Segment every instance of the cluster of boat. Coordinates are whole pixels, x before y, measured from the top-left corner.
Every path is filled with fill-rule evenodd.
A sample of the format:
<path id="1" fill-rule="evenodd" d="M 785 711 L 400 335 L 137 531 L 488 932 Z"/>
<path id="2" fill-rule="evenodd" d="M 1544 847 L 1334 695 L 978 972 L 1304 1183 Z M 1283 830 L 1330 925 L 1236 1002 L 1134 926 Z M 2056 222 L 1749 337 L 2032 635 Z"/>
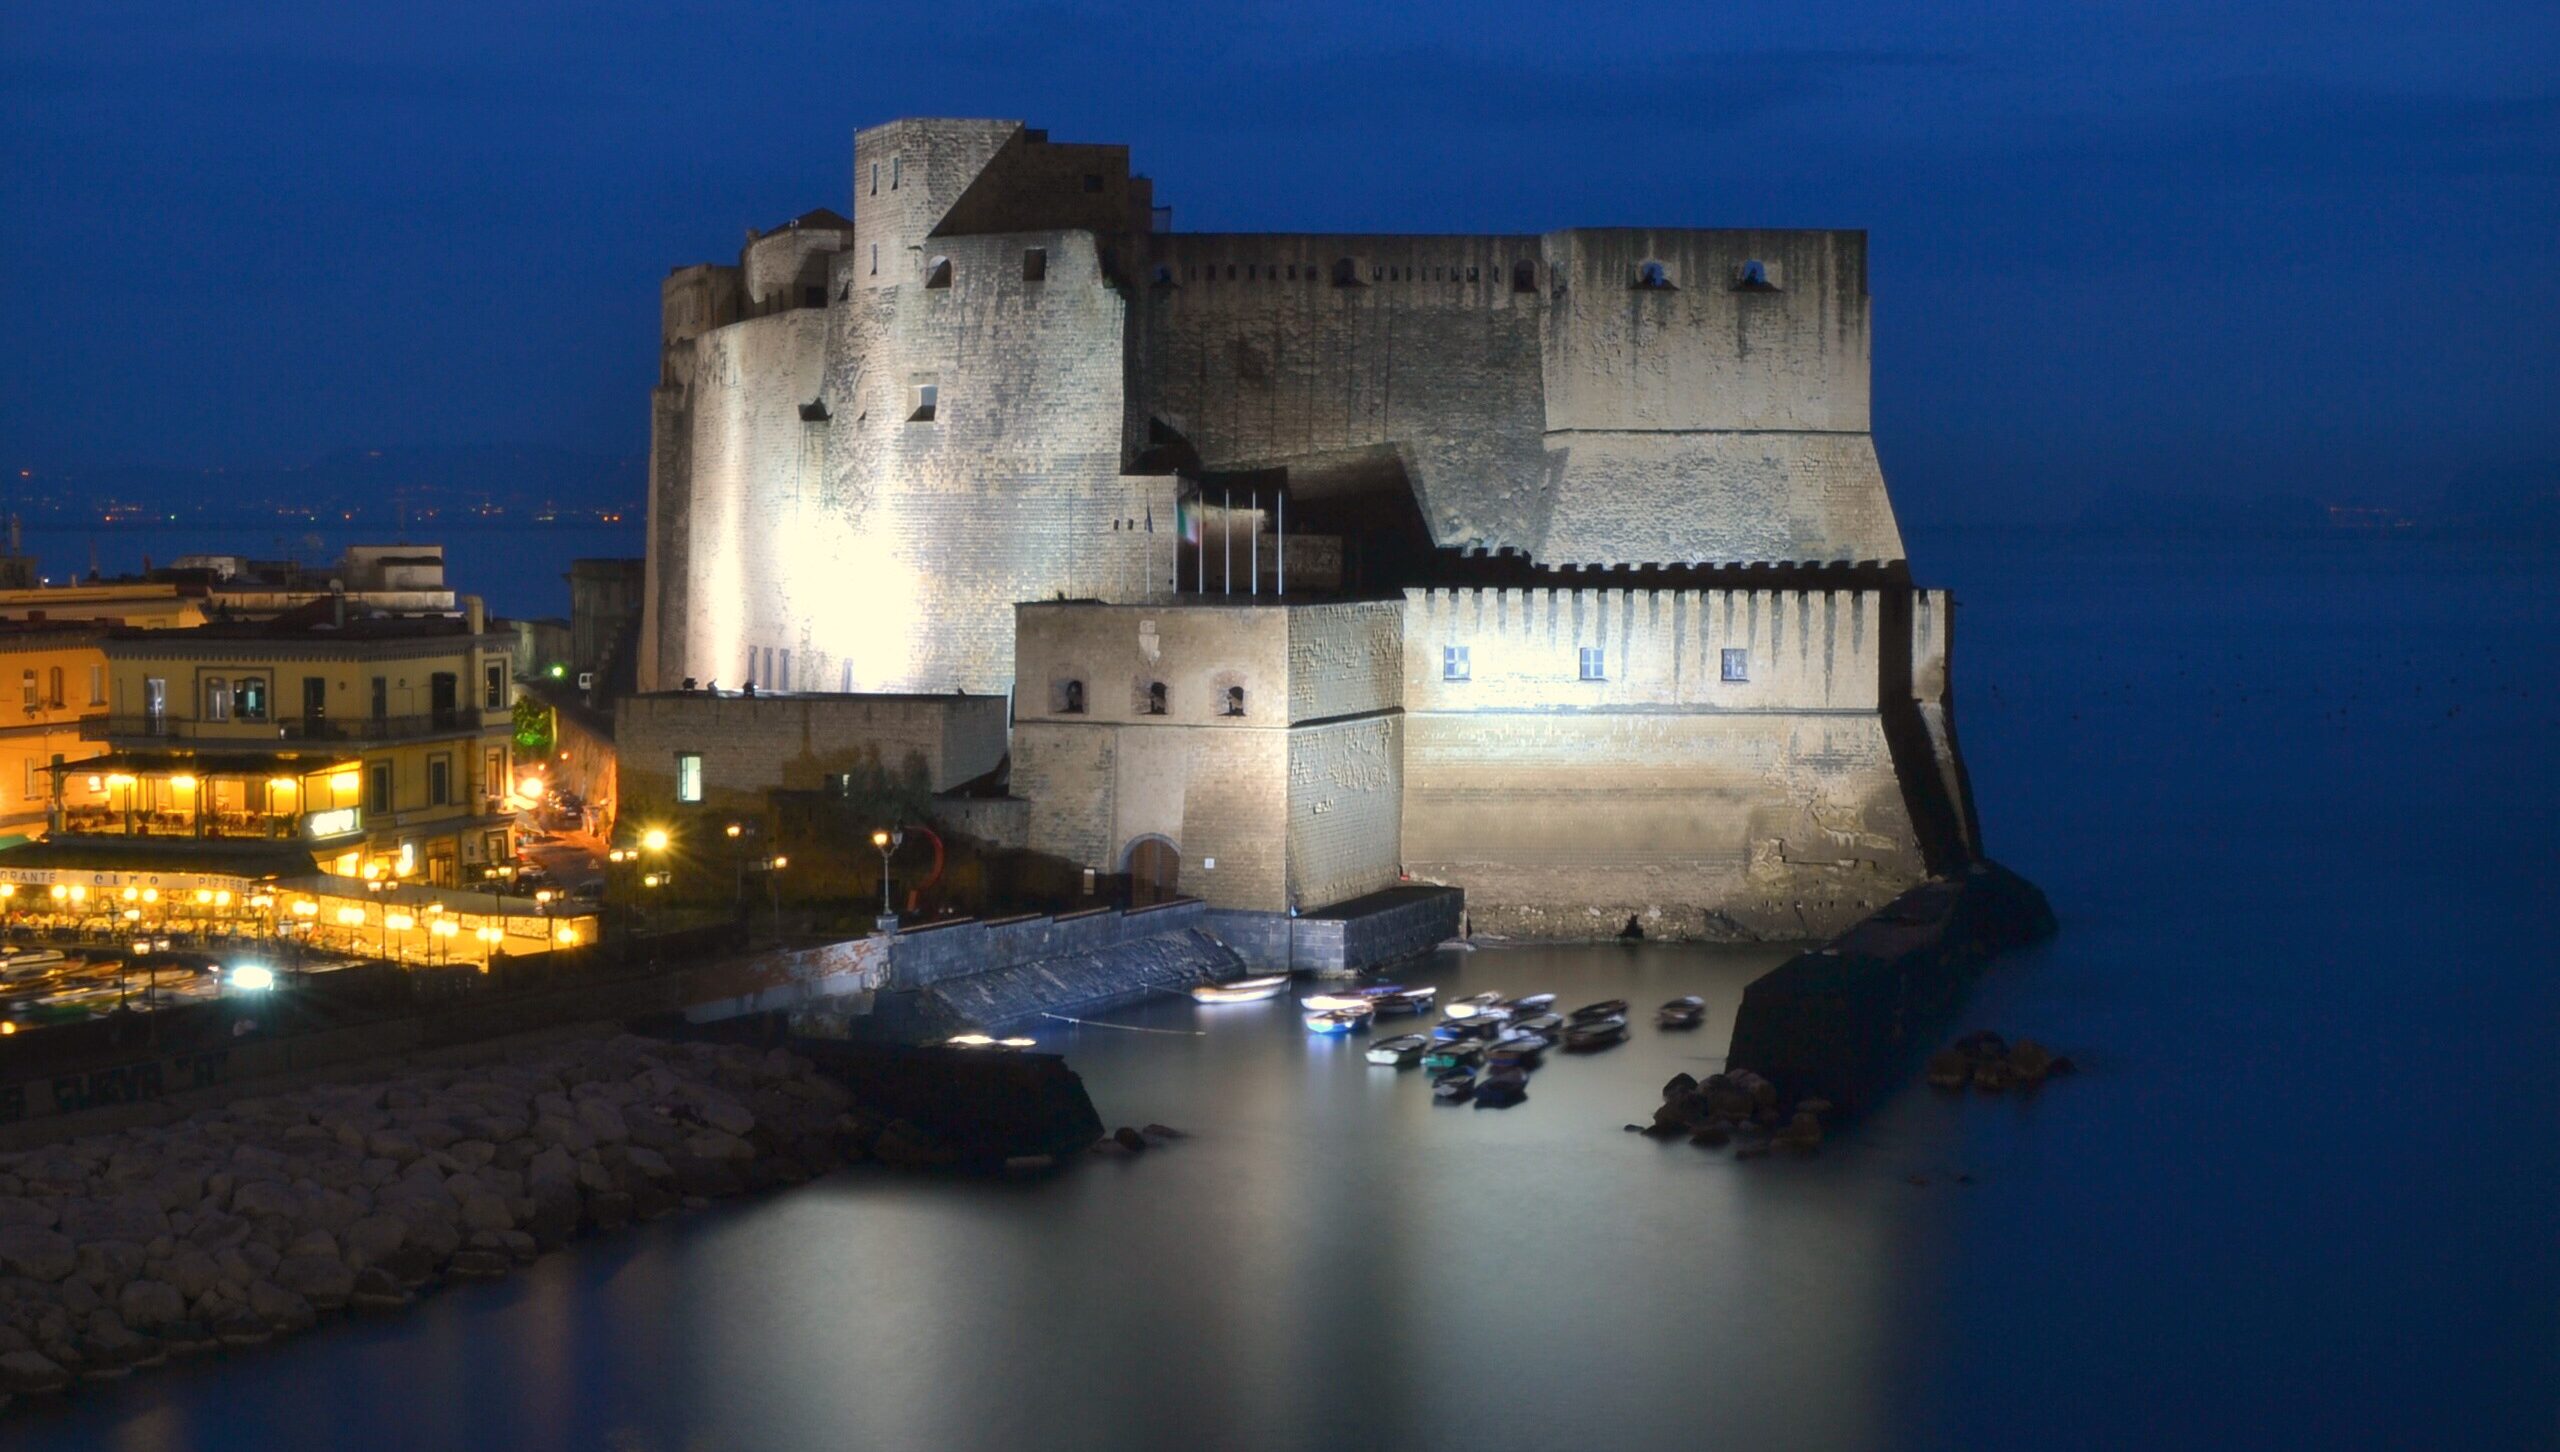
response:
<path id="1" fill-rule="evenodd" d="M 1454 999 L 1445 1005 L 1442 1020 L 1427 1031 L 1375 1040 L 1364 1052 L 1369 1063 L 1399 1069 L 1420 1066 L 1430 1072 L 1435 1101 L 1451 1104 L 1470 1101 L 1484 1107 L 1505 1107 L 1525 1099 L 1527 1079 L 1547 1051 L 1595 1052 L 1625 1041 L 1628 1005 L 1624 999 L 1604 1000 L 1558 1015 L 1553 992 L 1511 997 L 1489 991 Z M 1384 985 L 1309 994 L 1301 997 L 1304 1024 L 1311 1032 L 1332 1035 L 1366 1030 L 1379 1019 L 1424 1015 L 1435 1005 L 1437 988 Z M 1288 987 L 1287 975 L 1197 986 L 1192 995 L 1201 1002 L 1241 1002 L 1273 998 Z M 1656 1013 L 1657 1025 L 1667 1029 L 1695 1028 L 1704 1021 L 1704 999 L 1690 995 L 1664 1004 Z"/>

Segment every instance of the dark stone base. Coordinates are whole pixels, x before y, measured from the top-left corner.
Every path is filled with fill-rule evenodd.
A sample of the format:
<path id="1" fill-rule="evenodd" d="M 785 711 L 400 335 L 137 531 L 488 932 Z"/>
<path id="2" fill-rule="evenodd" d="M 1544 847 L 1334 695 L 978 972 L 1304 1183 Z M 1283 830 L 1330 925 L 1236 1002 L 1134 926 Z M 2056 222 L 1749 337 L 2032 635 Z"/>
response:
<path id="1" fill-rule="evenodd" d="M 1922 1053 L 1943 1034 L 1984 966 L 1999 953 L 2052 937 L 2058 926 L 2044 895 L 2028 881 L 1993 863 L 1981 861 L 1952 876 L 1921 883 L 1836 939 L 1786 961 L 1748 986 L 1735 1025 L 1727 1063 L 1768 1077 L 1789 1102 L 1819 1095 L 1852 1114 L 1873 1107 L 1914 1071 Z"/>

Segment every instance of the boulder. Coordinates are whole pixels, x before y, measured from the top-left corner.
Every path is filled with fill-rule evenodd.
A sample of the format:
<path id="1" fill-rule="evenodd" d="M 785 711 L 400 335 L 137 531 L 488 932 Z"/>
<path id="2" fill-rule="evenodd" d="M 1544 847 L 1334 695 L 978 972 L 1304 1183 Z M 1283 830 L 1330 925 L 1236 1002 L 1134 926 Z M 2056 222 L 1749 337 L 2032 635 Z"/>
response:
<path id="1" fill-rule="evenodd" d="M 407 1304 L 412 1297 L 399 1280 L 381 1267 L 369 1266 L 357 1272 L 349 1301 L 355 1308 L 371 1310 L 388 1309 Z"/>
<path id="2" fill-rule="evenodd" d="M 270 1281 L 261 1280 L 250 1287 L 247 1299 L 248 1313 L 267 1328 L 277 1331 L 300 1331 L 316 1323 L 317 1315 L 313 1304 L 299 1293 Z M 351 1287 L 353 1278 L 350 1272 L 346 1283 Z"/>
<path id="3" fill-rule="evenodd" d="M 683 1148 L 686 1155 L 699 1159 L 740 1162 L 753 1160 L 756 1156 L 753 1146 L 736 1134 L 714 1128 L 702 1130 L 687 1136 Z"/>
<path id="4" fill-rule="evenodd" d="M 70 1382 L 70 1374 L 59 1363 L 35 1350 L 14 1350 L 0 1354 L 0 1390 L 13 1395 L 47 1395 L 61 1392 Z"/>
<path id="5" fill-rule="evenodd" d="M 497 1231 L 512 1228 L 514 1224 L 514 1215 L 503 1198 L 485 1191 L 471 1193 L 461 1204 L 461 1217 L 464 1227 L 473 1231 Z"/>
<path id="6" fill-rule="evenodd" d="M 252 1221 L 271 1216 L 290 1220 L 299 1218 L 302 1212 L 301 1197 L 287 1184 L 270 1180 L 254 1180 L 238 1184 L 233 1191 L 229 1206 L 232 1213 Z"/>
<path id="7" fill-rule="evenodd" d="M 0 1227 L 23 1225 L 50 1229 L 58 1220 L 58 1210 L 50 1202 L 21 1195 L 0 1196 Z"/>
<path id="8" fill-rule="evenodd" d="M 1733 1137 L 1730 1122 L 1720 1118 L 1710 1118 L 1700 1125 L 1690 1136 L 1690 1143 L 1704 1147 L 1719 1148 L 1730 1143 Z"/>
<path id="9" fill-rule="evenodd" d="M 274 1284 L 307 1300 L 320 1310 L 331 1310 L 343 1305 L 353 1288 L 354 1273 L 337 1255 L 306 1252 L 285 1255 L 279 1262 L 273 1276 Z"/>
<path id="10" fill-rule="evenodd" d="M 1692 1091 L 1668 1100 L 1656 1110 L 1653 1120 L 1654 1132 L 1668 1135 L 1686 1132 L 1715 1113 L 1708 1095 Z"/>
<path id="11" fill-rule="evenodd" d="M 657 1150 L 646 1146 L 634 1145 L 628 1151 L 628 1164 L 650 1180 L 663 1181 L 673 1180 L 675 1172 L 669 1160 Z"/>
<path id="12" fill-rule="evenodd" d="M 69 1276 L 76 1265 L 75 1246 L 70 1238 L 58 1232 L 31 1225 L 0 1226 L 0 1270 L 39 1281 L 58 1282 Z"/>
<path id="13" fill-rule="evenodd" d="M 2041 1083 L 2052 1071 L 2055 1056 L 2036 1040 L 2021 1038 L 2011 1046 L 2008 1056 L 2008 1068 L 2013 1079 L 2019 1084 L 2030 1086 Z"/>
<path id="14" fill-rule="evenodd" d="M 584 1203 L 585 1212 L 589 1226 L 598 1231 L 612 1231 L 629 1224 L 636 1214 L 634 1196 L 620 1191 L 608 1190 L 586 1196 Z"/>
<path id="15" fill-rule="evenodd" d="M 163 1281 L 143 1279 L 125 1283 L 117 1299 L 117 1313 L 124 1323 L 138 1330 L 152 1332 L 184 1320 L 188 1309 L 187 1299 L 175 1286 Z"/>
<path id="16" fill-rule="evenodd" d="M 717 1095 L 703 1095 L 693 1108 L 694 1117 L 709 1128 L 742 1137 L 756 1126 L 755 1115 L 736 1101 Z"/>
<path id="17" fill-rule="evenodd" d="M 249 1347 L 263 1344 L 272 1338 L 273 1332 L 271 1325 L 252 1311 L 242 1310 L 227 1313 L 215 1319 L 209 1328 L 216 1339 L 225 1347 Z"/>
<path id="18" fill-rule="evenodd" d="M 600 1098 L 584 1098 L 575 1102 L 574 1111 L 578 1122 L 596 1143 L 620 1143 L 630 1139 L 630 1130 L 620 1107 Z"/>
<path id="19" fill-rule="evenodd" d="M 1697 1092 L 1699 1088 L 1699 1081 L 1685 1071 L 1674 1075 L 1664 1086 L 1661 1096 L 1666 1103 L 1687 1094 Z"/>
<path id="20" fill-rule="evenodd" d="M 350 1264 L 359 1267 L 377 1264 L 405 1243 L 408 1233 L 407 1223 L 396 1215 L 376 1213 L 358 1219 L 349 1226 L 345 1238 L 344 1253 Z"/>
<path id="21" fill-rule="evenodd" d="M 1130 1127 L 1122 1126 L 1114 1131 L 1111 1137 L 1114 1141 L 1133 1153 L 1144 1151 L 1148 1146 L 1143 1136 Z"/>

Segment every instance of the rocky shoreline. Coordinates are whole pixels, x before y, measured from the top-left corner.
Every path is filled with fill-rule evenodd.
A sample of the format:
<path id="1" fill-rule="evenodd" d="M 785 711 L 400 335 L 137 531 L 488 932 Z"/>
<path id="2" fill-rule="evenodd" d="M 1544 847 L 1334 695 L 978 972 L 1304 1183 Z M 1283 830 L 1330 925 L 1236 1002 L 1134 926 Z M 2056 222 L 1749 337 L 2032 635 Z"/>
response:
<path id="1" fill-rule="evenodd" d="M 166 1125 L 118 1130 L 0 1156 L 0 1398 L 59 1393 L 76 1382 L 117 1378 L 176 1356 L 306 1331 L 334 1313 L 399 1308 L 436 1283 L 497 1279 L 568 1241 L 741 1193 L 795 1184 L 865 1156 L 880 1128 L 849 1110 L 846 1090 L 785 1049 L 661 1041 L 626 1034 L 558 1041 L 493 1061 L 238 1099 Z"/>

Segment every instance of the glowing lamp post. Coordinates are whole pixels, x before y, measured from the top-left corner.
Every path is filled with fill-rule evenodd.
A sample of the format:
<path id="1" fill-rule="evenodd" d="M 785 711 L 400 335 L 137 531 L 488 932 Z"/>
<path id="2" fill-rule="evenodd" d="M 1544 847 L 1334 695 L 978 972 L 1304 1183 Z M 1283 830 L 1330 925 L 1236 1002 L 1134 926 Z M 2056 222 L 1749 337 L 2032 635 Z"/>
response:
<path id="1" fill-rule="evenodd" d="M 894 932 L 898 926 L 898 919 L 893 909 L 891 896 L 890 857 L 903 841 L 903 830 L 898 828 L 876 829 L 870 839 L 882 858 L 882 905 L 876 927 L 879 932 Z"/>

